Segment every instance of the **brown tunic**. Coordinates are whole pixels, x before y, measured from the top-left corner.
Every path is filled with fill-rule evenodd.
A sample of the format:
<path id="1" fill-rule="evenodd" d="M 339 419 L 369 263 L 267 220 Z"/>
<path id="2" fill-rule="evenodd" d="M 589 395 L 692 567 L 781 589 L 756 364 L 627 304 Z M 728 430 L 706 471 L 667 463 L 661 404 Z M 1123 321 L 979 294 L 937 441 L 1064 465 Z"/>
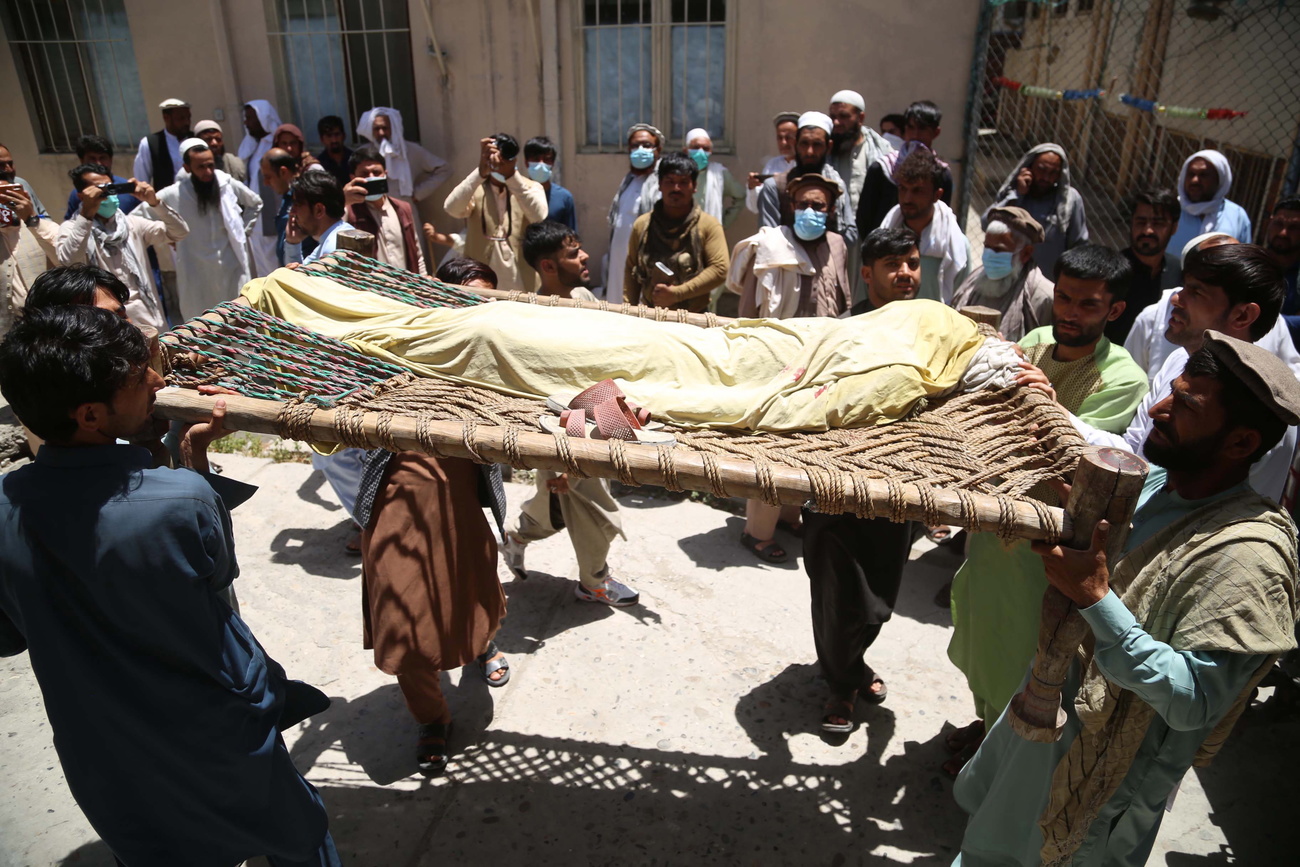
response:
<path id="1" fill-rule="evenodd" d="M 364 647 L 373 648 L 375 665 L 387 674 L 401 674 L 405 665 L 449 670 L 467 664 L 484 652 L 505 613 L 505 597 L 496 572 L 497 547 L 478 498 L 479 467 L 467 460 L 432 457 L 404 451 L 391 458 L 372 508 L 371 521 L 362 534 Z"/>

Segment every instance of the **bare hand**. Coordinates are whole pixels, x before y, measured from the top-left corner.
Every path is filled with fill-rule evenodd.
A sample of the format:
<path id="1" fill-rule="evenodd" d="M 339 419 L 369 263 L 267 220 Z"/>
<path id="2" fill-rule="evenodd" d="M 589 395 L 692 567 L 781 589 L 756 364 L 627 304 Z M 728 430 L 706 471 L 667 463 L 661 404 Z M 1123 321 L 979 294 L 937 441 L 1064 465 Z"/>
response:
<path id="1" fill-rule="evenodd" d="M 34 204 L 25 190 L 15 185 L 14 189 L 0 191 L 0 203 L 7 205 L 13 210 L 18 218 L 25 221 L 35 216 Z"/>
<path id="2" fill-rule="evenodd" d="M 93 218 L 104 200 L 105 195 L 104 190 L 96 186 L 91 185 L 77 192 L 81 202 L 80 209 L 80 214 L 88 219 Z"/>
<path id="3" fill-rule="evenodd" d="M 345 205 L 355 205 L 364 202 L 368 192 L 363 181 L 359 178 L 353 178 L 343 187 L 343 191 L 345 199 Z"/>
<path id="4" fill-rule="evenodd" d="M 1025 196 L 1028 192 L 1033 180 L 1033 173 L 1028 167 L 1024 167 L 1017 173 L 1015 181 L 1015 188 L 1017 196 Z"/>
<path id="5" fill-rule="evenodd" d="M 135 190 L 133 194 L 138 198 L 141 199 L 151 206 L 157 207 L 159 204 L 155 189 L 149 183 L 137 181 L 134 177 L 129 181 L 135 185 Z"/>
<path id="6" fill-rule="evenodd" d="M 1025 360 L 1021 360 L 1018 364 L 1022 368 L 1022 372 L 1016 375 L 1016 381 L 1018 385 L 1039 389 L 1045 393 L 1054 401 L 1056 400 L 1056 393 L 1049 379 L 1043 371 Z"/>
<path id="7" fill-rule="evenodd" d="M 192 425 L 188 428 L 181 439 L 180 448 L 182 464 L 203 472 L 209 472 L 209 465 L 207 457 L 207 450 L 210 444 L 230 433 L 224 426 L 224 419 L 226 412 L 226 401 L 219 399 L 214 403 L 210 421 Z"/>
<path id="8" fill-rule="evenodd" d="M 299 228 L 292 210 L 291 209 L 286 227 L 286 243 L 293 244 L 300 244 L 307 238 L 307 233 Z"/>
<path id="9" fill-rule="evenodd" d="M 312 166 L 319 165 L 319 160 L 311 153 L 308 150 L 304 149 L 300 157 L 300 171 L 304 171 Z"/>
<path id="10" fill-rule="evenodd" d="M 511 177 L 515 174 L 516 169 L 514 160 L 508 160 L 502 157 L 494 142 L 490 156 L 490 168 L 507 179 Z"/>
<path id="11" fill-rule="evenodd" d="M 1034 541 L 1030 548 L 1042 558 L 1049 582 L 1075 603 L 1078 608 L 1087 608 L 1101 600 L 1109 591 L 1109 575 L 1106 550 L 1110 529 L 1109 523 L 1104 520 L 1099 522 L 1094 530 L 1089 550 L 1083 551 L 1057 545 L 1053 546 L 1041 541 Z"/>
<path id="12" fill-rule="evenodd" d="M 494 154 L 500 156 L 494 139 L 491 137 L 480 139 L 480 154 L 479 171 L 480 177 L 484 179 L 488 178 L 492 170 L 492 160 Z"/>
<path id="13" fill-rule="evenodd" d="M 676 287 L 672 285 L 660 283 L 654 285 L 652 296 L 653 306 L 660 307 L 668 307 L 677 302 Z"/>
<path id="14" fill-rule="evenodd" d="M 431 223 L 424 223 L 422 229 L 425 236 L 430 243 L 449 248 L 455 247 L 456 240 L 450 235 L 439 231 Z"/>
<path id="15" fill-rule="evenodd" d="M 559 495 L 564 495 L 570 493 L 570 488 L 567 473 L 562 473 L 556 477 L 545 482 L 549 492 Z"/>
<path id="16" fill-rule="evenodd" d="M 747 185 L 749 189 L 757 189 L 762 186 L 763 182 L 758 172 L 750 172 L 748 175 Z"/>

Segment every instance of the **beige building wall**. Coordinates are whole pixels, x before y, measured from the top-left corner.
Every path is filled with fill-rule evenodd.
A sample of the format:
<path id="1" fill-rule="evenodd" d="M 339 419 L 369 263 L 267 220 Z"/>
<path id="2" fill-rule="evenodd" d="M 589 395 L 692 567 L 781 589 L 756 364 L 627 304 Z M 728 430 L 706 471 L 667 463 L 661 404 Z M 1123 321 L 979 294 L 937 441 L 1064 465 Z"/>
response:
<path id="1" fill-rule="evenodd" d="M 978 4 L 920 0 L 905 4 L 848 0 L 731 0 L 733 84 L 730 112 L 735 150 L 717 157 L 740 180 L 776 150 L 770 117 L 779 110 L 825 110 L 829 96 L 841 87 L 859 90 L 865 96 L 869 123 L 922 97 L 936 101 L 946 114 L 937 150 L 951 162 L 959 179 L 964 153 L 962 131 Z M 521 139 L 548 133 L 560 147 L 558 178 L 574 194 L 585 245 L 597 259 L 607 251 L 606 212 L 628 162 L 623 153 L 580 153 L 584 112 L 577 100 L 581 5 L 577 0 L 429 0 L 429 17 L 445 57 L 447 79 L 429 50 L 430 32 L 419 0 L 410 3 L 411 44 L 422 144 L 451 163 L 453 179 L 421 207 L 424 217 L 449 230 L 461 227 L 443 213 L 442 198 L 477 165 L 479 138 L 503 130 Z M 271 0 L 125 0 L 151 129 L 161 127 L 157 103 L 173 95 L 192 101 L 195 121 L 222 112 L 227 146 L 235 150 L 241 137 L 240 106 L 247 99 L 268 98 L 280 109 L 282 118 L 314 134 L 316 118 L 290 117 L 287 87 L 279 77 L 268 31 L 274 20 Z M 74 154 L 39 154 L 8 44 L 0 45 L 0 110 L 8 120 L 3 142 L 13 150 L 19 173 L 31 182 L 57 218 L 70 185 L 65 172 L 75 164 Z M 548 61 L 557 77 L 558 128 L 547 130 L 543 81 Z M 727 234 L 732 243 L 754 231 L 755 220 L 746 212 Z M 116 156 L 114 170 L 128 175 L 132 153 Z M 555 34 L 542 33 L 549 6 L 554 9 Z M 552 42 L 556 48 L 549 62 L 546 49 Z"/>

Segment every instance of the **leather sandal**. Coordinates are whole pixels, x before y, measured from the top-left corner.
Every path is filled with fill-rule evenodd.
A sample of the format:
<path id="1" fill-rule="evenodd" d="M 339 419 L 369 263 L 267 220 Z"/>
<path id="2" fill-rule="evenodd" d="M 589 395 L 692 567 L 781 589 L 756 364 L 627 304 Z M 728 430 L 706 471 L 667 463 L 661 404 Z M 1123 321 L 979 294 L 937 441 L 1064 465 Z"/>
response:
<path id="1" fill-rule="evenodd" d="M 740 538 L 741 545 L 760 559 L 766 562 L 777 564 L 786 562 L 788 556 L 787 552 L 776 543 L 775 539 L 767 540 L 760 540 L 743 531 Z"/>
<path id="2" fill-rule="evenodd" d="M 477 657 L 476 661 L 488 686 L 494 688 L 504 687 L 510 680 L 510 664 L 504 655 L 494 659 L 500 652 L 494 642 L 490 642 L 485 652 Z M 498 671 L 502 671 L 503 675 L 499 679 L 494 679 L 490 676 Z"/>
<path id="3" fill-rule="evenodd" d="M 449 740 L 452 729 L 452 721 L 444 723 L 420 724 L 416 758 L 420 772 L 426 776 L 437 776 L 445 772 L 449 759 Z"/>

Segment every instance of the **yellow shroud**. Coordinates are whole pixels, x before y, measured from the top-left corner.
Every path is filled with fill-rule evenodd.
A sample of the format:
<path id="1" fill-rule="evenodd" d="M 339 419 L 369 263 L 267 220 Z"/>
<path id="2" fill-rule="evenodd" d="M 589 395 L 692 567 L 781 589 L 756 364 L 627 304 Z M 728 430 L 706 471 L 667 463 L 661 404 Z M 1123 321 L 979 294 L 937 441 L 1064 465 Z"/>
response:
<path id="1" fill-rule="evenodd" d="M 283 269 L 246 285 L 242 293 L 255 308 L 346 343 L 367 354 L 425 374 L 520 396 L 537 397 L 578 391 L 606 378 L 614 379 L 633 402 L 646 407 L 658 419 L 691 426 L 769 431 L 812 431 L 887 423 L 907 415 L 918 399 L 938 395 L 956 385 L 983 340 L 973 322 L 940 303 L 923 300 L 894 302 L 874 312 L 847 319 L 742 320 L 718 329 L 658 322 L 602 311 L 499 302 L 458 309 L 420 309 L 326 279 Z"/>

